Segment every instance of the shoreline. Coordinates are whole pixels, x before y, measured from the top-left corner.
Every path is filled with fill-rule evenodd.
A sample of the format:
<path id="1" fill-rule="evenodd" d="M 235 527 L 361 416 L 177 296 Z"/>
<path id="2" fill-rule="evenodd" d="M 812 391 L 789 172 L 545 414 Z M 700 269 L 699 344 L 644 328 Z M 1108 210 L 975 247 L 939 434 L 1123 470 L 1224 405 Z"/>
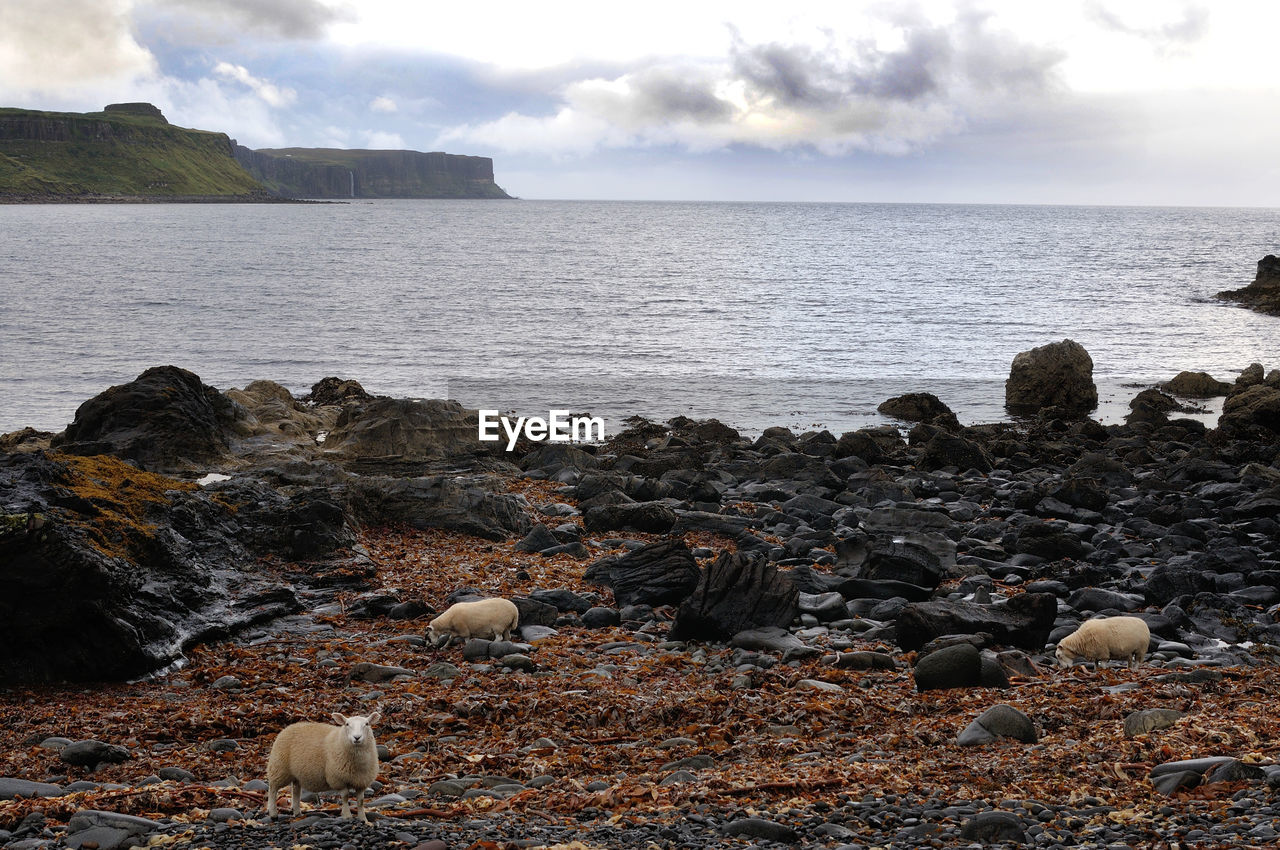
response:
<path id="1" fill-rule="evenodd" d="M 1280 724 L 1264 698 L 1280 684 L 1280 435 L 1266 413 L 1280 396 L 1261 368 L 1246 370 L 1217 429 L 1171 416 L 1150 393 L 1126 425 L 1049 414 L 1016 426 L 955 427 L 937 407 L 906 433 L 878 426 L 836 436 L 771 428 L 750 439 L 715 421 L 638 422 L 597 446 L 519 445 L 516 453 L 472 452 L 467 412 L 457 404 L 371 397 L 355 381 L 324 380 L 302 401 L 269 381 L 220 394 L 183 370 L 162 366 L 83 404 L 76 425 L 48 450 L 0 454 L 0 501 L 24 509 L 0 534 L 17 572 L 59 588 L 2 624 L 27 636 L 5 662 L 9 683 L 0 700 L 13 721 L 0 731 L 0 783 L 25 780 L 34 799 L 0 801 L 0 828 L 16 835 L 36 805 L 55 836 L 88 830 L 81 808 L 145 818 L 130 828 L 211 848 L 337 841 L 372 847 L 401 835 L 460 848 L 479 840 L 550 845 L 576 838 L 614 847 L 741 846 L 742 837 L 818 846 L 1002 841 L 1046 846 L 1091 844 L 1251 846 L 1271 841 L 1279 814 Z M 338 821 L 323 800 L 300 821 L 261 825 L 261 774 L 272 738 L 288 722 L 376 708 L 386 718 L 375 734 L 387 748 L 366 827 Z M 1153 637 L 1140 667 L 1056 668 L 1052 646 L 1096 613 L 1142 617 Z M 522 616 L 518 640 L 433 647 L 423 636 L 433 615 L 470 591 L 515 599 Z M 79 670 L 78 679 L 102 678 L 105 662 L 83 667 L 86 650 L 132 651 L 88 614 L 53 629 L 38 616 L 100 609 L 149 633 L 116 683 L 20 684 L 12 674 Z M 90 572 L 123 562 L 149 592 L 61 578 L 72 555 Z M 63 757 L 68 742 L 89 739 L 125 754 L 88 765 Z M 184 634 L 180 660 L 149 656 L 163 620 Z M 199 487 L 189 479 L 217 469 L 228 478 Z M 176 660 L 184 663 L 140 680 L 138 673 Z"/>

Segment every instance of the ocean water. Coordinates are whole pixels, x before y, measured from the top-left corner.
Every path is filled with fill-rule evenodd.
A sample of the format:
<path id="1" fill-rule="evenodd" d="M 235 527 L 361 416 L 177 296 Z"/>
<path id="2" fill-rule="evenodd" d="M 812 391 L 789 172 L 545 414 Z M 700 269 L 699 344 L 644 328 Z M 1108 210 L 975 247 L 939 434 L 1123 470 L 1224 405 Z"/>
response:
<path id="1" fill-rule="evenodd" d="M 1003 383 L 1016 353 L 1064 337 L 1081 342 L 1094 358 L 1103 421 L 1118 421 L 1137 390 L 1189 368 L 1226 380 L 1253 361 L 1280 368 L 1280 320 L 1214 301 L 1213 293 L 1251 282 L 1258 258 L 1280 250 L 1280 209 L 1250 209 L 751 203 L 375 201 L 304 205 L 0 205 L 0 433 L 27 426 L 60 431 L 85 399 L 154 365 L 178 364 L 224 391 L 265 377 L 301 394 L 329 374 L 356 379 L 377 395 L 454 398 L 469 406 L 544 415 L 554 408 L 605 416 L 612 432 L 624 415 L 715 417 L 750 432 L 775 424 L 840 431 L 880 421 L 877 403 L 908 391 L 933 391 L 967 423 L 1004 420 Z"/>

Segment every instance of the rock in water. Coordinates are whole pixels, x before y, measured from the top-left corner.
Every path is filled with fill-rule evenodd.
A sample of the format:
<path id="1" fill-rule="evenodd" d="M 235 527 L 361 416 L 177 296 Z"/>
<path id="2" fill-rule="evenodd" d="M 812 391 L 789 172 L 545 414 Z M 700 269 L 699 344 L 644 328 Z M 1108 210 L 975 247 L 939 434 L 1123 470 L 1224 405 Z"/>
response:
<path id="1" fill-rule="evenodd" d="M 1252 309 L 1273 315 L 1280 314 L 1280 257 L 1268 255 L 1258 261 L 1255 280 L 1244 288 L 1220 292 L 1216 296 L 1221 299 L 1236 301 Z"/>
<path id="2" fill-rule="evenodd" d="M 695 639 L 726 640 L 745 630 L 771 626 L 787 627 L 798 614 L 798 592 L 789 576 L 779 571 L 762 555 L 739 552 L 724 552 L 702 573 L 695 591 L 681 604 L 671 631 L 673 640 Z"/>
<path id="3" fill-rule="evenodd" d="M 1014 358 L 1006 385 L 1006 406 L 1013 412 L 1034 414 L 1045 408 L 1054 407 L 1066 413 L 1080 415 L 1086 414 L 1097 406 L 1098 396 L 1093 377 L 1093 361 L 1084 347 L 1068 338 L 1061 342 L 1053 343 L 1020 353 Z"/>
<path id="4" fill-rule="evenodd" d="M 1205 372 L 1182 371 L 1171 380 L 1162 384 L 1161 388 L 1170 393 L 1187 398 L 1207 398 L 1223 396 L 1230 392 L 1232 385 L 1215 379 Z"/>
<path id="5" fill-rule="evenodd" d="M 51 441 L 53 446 L 73 455 L 108 454 L 131 461 L 138 466 L 151 471 L 170 472 L 196 469 L 227 456 L 230 438 L 247 429 L 246 415 L 243 409 L 190 371 L 171 366 L 151 367 L 130 383 L 112 387 L 80 405 L 71 424 Z"/>

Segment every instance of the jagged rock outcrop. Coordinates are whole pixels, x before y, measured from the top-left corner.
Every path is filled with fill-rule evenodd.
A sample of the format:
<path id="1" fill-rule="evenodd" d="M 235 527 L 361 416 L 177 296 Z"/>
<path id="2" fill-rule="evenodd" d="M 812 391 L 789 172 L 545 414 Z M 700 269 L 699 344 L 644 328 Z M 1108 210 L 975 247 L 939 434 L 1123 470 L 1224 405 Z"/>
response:
<path id="1" fill-rule="evenodd" d="M 1234 301 L 1257 311 L 1273 315 L 1280 315 L 1280 256 L 1268 255 L 1258 261 L 1255 280 L 1247 286 L 1240 289 L 1219 292 L 1216 297 L 1220 299 Z"/>
<path id="2" fill-rule="evenodd" d="M 671 631 L 672 639 L 728 640 L 740 632 L 767 627 L 786 627 L 798 615 L 798 591 L 788 575 L 779 571 L 761 555 L 738 552 L 724 552 L 704 570 L 693 593 L 681 604 Z"/>
<path id="3" fill-rule="evenodd" d="M 583 576 L 586 581 L 609 586 L 613 591 L 616 602 L 621 606 L 644 604 L 655 606 L 681 603 L 696 588 L 700 575 L 697 564 L 691 551 L 681 538 L 646 545 L 622 555 L 603 558 L 589 566 Z"/>
<path id="4" fill-rule="evenodd" d="M 187 370 L 174 366 L 150 367 L 132 382 L 112 387 L 80 405 L 71 424 L 52 440 L 53 447 L 74 455 L 107 454 L 133 462 L 144 470 L 164 472 L 188 471 L 227 457 L 233 436 L 248 433 L 247 416 L 243 408 Z"/>
<path id="5" fill-rule="evenodd" d="M 1017 354 L 1012 363 L 1009 377 L 1006 382 L 1006 407 L 1013 413 L 1036 414 L 1047 408 L 1054 408 L 1068 415 L 1083 415 L 1094 409 L 1098 401 L 1097 389 L 1093 379 L 1093 361 L 1084 347 L 1069 338 L 1058 342 L 1045 345 Z"/>

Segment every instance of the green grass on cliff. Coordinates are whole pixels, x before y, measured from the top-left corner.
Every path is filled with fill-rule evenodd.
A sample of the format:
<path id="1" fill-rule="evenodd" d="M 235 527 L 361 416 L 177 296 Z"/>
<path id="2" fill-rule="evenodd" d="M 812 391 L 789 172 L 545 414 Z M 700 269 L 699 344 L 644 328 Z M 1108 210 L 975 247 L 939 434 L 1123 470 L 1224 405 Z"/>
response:
<path id="1" fill-rule="evenodd" d="M 226 134 L 178 128 L 156 117 L 123 113 L 59 113 L 0 108 L 0 195 L 43 196 L 103 195 L 108 196 L 234 196 L 262 194 L 262 187 L 232 158 L 230 141 Z"/>

